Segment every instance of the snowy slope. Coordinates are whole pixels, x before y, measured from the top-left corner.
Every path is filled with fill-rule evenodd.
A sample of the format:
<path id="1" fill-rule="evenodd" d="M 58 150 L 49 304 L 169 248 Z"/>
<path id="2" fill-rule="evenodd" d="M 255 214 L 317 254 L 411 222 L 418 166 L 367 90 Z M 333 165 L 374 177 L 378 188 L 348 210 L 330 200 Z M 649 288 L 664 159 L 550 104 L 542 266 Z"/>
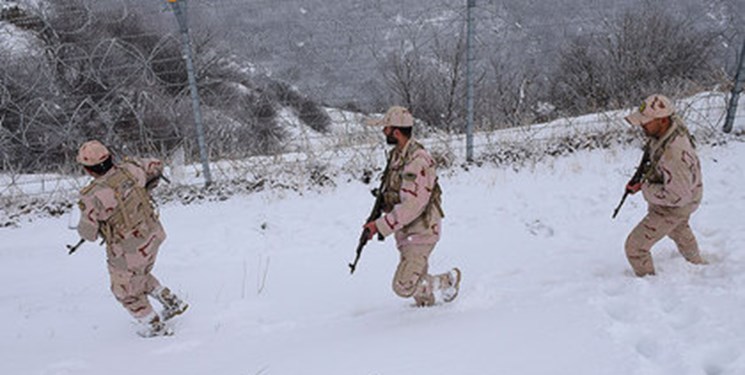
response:
<path id="1" fill-rule="evenodd" d="M 609 218 L 640 155 L 639 150 L 621 148 L 579 152 L 515 172 L 508 168 L 485 167 L 443 175 L 445 220 L 443 238 L 430 259 L 434 273 L 457 264 L 464 272 L 462 293 L 454 303 L 427 309 L 415 308 L 392 293 L 389 283 L 398 258 L 392 241 L 369 243 L 354 276 L 347 273 L 361 225 L 372 203 L 367 184 L 341 181 L 336 188 L 319 192 L 266 192 L 215 202 L 183 206 L 172 202 L 160 208 L 169 237 L 163 247 L 154 273 L 193 304 L 187 314 L 176 319 L 176 336 L 145 340 L 136 336 L 130 318 L 109 293 L 104 254 L 96 244 L 86 244 L 73 256 L 68 256 L 63 245 L 78 240 L 65 218 L 35 220 L 18 228 L 0 228 L 0 374 L 278 374 L 438 374 L 737 375 L 745 373 L 745 225 L 741 213 L 745 208 L 744 143 L 732 142 L 724 146 L 701 148 L 705 188 L 704 202 L 691 223 L 710 266 L 687 265 L 667 239 L 653 249 L 659 275 L 643 279 L 632 277 L 623 252 L 623 240 L 645 211 L 641 196 L 631 196 L 615 221 Z"/>

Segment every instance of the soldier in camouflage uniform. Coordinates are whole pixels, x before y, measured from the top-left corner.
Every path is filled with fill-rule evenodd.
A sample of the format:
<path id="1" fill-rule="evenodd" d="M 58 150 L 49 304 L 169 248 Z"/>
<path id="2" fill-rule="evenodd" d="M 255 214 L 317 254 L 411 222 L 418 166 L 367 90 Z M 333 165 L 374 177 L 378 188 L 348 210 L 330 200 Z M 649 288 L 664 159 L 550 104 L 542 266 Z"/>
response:
<path id="1" fill-rule="evenodd" d="M 417 306 L 430 306 L 436 303 L 436 292 L 443 302 L 450 302 L 458 295 L 461 273 L 457 267 L 448 272 L 437 275 L 429 274 L 428 259 L 440 237 L 441 228 L 440 223 L 444 215 L 441 206 L 441 191 L 437 179 L 434 160 L 421 144 L 412 139 L 413 117 L 406 108 L 395 106 L 389 109 L 383 119 L 376 121 L 368 121 L 370 125 L 382 126 L 388 144 L 396 146 L 389 153 L 388 169 L 384 172 L 382 190 L 377 194 L 383 194 L 383 216 L 364 225 L 369 231 L 369 239 L 378 233 L 387 236 L 395 232 L 396 245 L 400 253 L 400 260 L 393 278 L 392 286 L 394 291 L 398 296 L 406 298 L 413 297 Z"/>
<path id="2" fill-rule="evenodd" d="M 144 336 L 167 334 L 164 321 L 184 312 L 188 306 L 151 274 L 159 249 L 166 236 L 150 197 L 150 191 L 157 186 L 163 171 L 161 160 L 142 158 L 125 159 L 121 164 L 114 164 L 107 148 L 97 140 L 85 142 L 80 148 L 76 159 L 94 179 L 88 186 L 81 190 L 79 204 L 81 215 L 77 229 L 82 238 L 93 242 L 100 236 L 106 242 L 108 268 L 111 284 L 111 290 L 116 298 L 129 312 L 146 327 L 138 333 Z M 154 311 L 148 299 L 149 294 L 165 307 L 160 316 Z"/>
<path id="3" fill-rule="evenodd" d="M 680 117 L 676 115 L 673 103 L 664 95 L 652 95 L 645 99 L 639 110 L 626 117 L 626 121 L 633 125 L 640 126 L 649 139 L 645 147 L 649 160 L 640 182 L 627 184 L 627 190 L 633 194 L 640 190 L 648 204 L 648 213 L 629 235 L 625 244 L 625 250 L 628 260 L 636 275 L 640 277 L 656 274 L 650 251 L 652 246 L 666 236 L 671 238 L 684 258 L 689 262 L 695 264 L 707 263 L 701 256 L 696 239 L 689 225 L 689 218 L 701 203 L 703 188 L 700 163 L 692 138 Z"/>

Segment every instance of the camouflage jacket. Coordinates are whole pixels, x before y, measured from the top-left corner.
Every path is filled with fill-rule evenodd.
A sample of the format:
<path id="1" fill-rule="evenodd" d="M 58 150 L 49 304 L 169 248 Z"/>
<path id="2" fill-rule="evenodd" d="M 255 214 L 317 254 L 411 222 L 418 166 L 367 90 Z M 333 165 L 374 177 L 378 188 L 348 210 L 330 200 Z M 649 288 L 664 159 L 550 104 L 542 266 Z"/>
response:
<path id="1" fill-rule="evenodd" d="M 132 158 L 112 167 L 106 174 L 95 179 L 80 192 L 79 206 L 81 211 L 78 233 L 84 239 L 93 241 L 99 236 L 103 237 L 109 247 L 123 247 L 122 251 L 137 249 L 152 243 L 157 239 L 159 244 L 166 237 L 150 199 L 149 190 L 155 187 L 163 169 L 162 161 L 156 159 Z"/>
<path id="2" fill-rule="evenodd" d="M 389 169 L 385 174 L 385 181 L 383 185 L 384 203 L 384 215 L 375 222 L 380 233 L 385 236 L 395 232 L 398 246 L 409 244 L 425 244 L 438 242 L 440 233 L 440 221 L 444 217 L 440 200 L 441 193 L 436 174 L 435 163 L 429 153 L 418 143 L 411 138 L 401 150 L 395 149 L 391 151 Z"/>
<path id="3" fill-rule="evenodd" d="M 673 115 L 673 122 L 667 133 L 658 139 L 651 139 L 647 145 L 650 157 L 651 168 L 645 175 L 642 186 L 642 190 L 645 200 L 650 204 L 669 207 L 681 207 L 693 204 L 698 205 L 702 199 L 703 187 L 700 162 L 691 137 L 681 119 Z"/>

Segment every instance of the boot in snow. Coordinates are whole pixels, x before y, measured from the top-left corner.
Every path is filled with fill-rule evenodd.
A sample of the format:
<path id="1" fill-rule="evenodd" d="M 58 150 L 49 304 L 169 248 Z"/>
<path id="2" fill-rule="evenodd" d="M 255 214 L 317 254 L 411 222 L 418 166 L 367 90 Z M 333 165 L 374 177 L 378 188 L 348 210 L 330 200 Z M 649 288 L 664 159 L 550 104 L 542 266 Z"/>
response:
<path id="1" fill-rule="evenodd" d="M 442 300 L 447 303 L 453 301 L 457 296 L 459 291 L 459 287 L 461 279 L 461 271 L 456 267 L 449 271 L 447 275 L 448 277 L 448 283 L 444 285 L 444 287 L 441 292 Z"/>
<path id="2" fill-rule="evenodd" d="M 189 305 L 174 294 L 166 286 L 153 291 L 152 296 L 158 300 L 162 304 L 164 308 L 161 314 L 163 321 L 167 321 L 174 317 L 183 313 L 188 309 Z"/>
<path id="3" fill-rule="evenodd" d="M 143 318 L 140 319 L 140 323 L 142 323 L 142 328 L 137 331 L 138 335 L 144 338 L 148 338 L 160 336 L 170 336 L 174 334 L 173 330 L 169 327 L 160 319 L 158 315 L 153 312 L 152 313 Z"/>

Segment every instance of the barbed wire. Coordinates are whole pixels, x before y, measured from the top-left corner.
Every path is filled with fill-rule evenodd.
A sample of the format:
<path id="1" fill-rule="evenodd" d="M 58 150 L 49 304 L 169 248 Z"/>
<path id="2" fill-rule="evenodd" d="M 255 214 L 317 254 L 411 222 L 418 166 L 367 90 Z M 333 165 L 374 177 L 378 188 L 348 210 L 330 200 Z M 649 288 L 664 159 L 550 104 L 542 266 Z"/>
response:
<path id="1" fill-rule="evenodd" d="M 281 13 L 286 6 L 270 0 L 252 1 L 188 1 L 188 12 L 193 25 L 192 46 L 202 43 L 199 33 L 213 29 L 227 38 L 213 41 L 197 54 L 197 65 L 208 123 L 210 158 L 218 181 L 253 180 L 274 174 L 305 183 L 319 169 L 356 174 L 379 165 L 382 152 L 381 135 L 361 125 L 369 109 L 383 109 L 395 96 L 386 92 L 367 105 L 345 111 L 323 108 L 331 116 L 325 131 L 316 131 L 300 118 L 302 105 L 275 104 L 273 113 L 256 112 L 247 120 L 241 106 L 253 107 L 255 98 L 264 95 L 280 97 L 273 84 L 288 84 L 288 92 L 306 100 L 332 105 L 361 102 L 360 90 L 383 90 L 386 85 L 379 66 L 391 58 L 416 49 L 432 61 L 449 49 L 454 57 L 465 35 L 466 3 L 442 2 L 419 7 L 397 3 L 352 1 L 337 5 L 333 13 L 321 1 L 297 7 L 294 14 Z M 23 66 L 36 71 L 0 76 L 0 155 L 0 197 L 52 197 L 72 194 L 87 181 L 73 164 L 75 147 L 92 134 L 124 145 L 111 145 L 119 154 L 145 152 L 167 159 L 182 176 L 178 183 L 191 186 L 200 185 L 188 88 L 182 60 L 181 42 L 172 13 L 165 2 L 118 1 L 99 4 L 88 8 L 69 6 L 22 15 L 0 23 L 1 34 L 11 38 L 46 38 L 54 20 L 71 22 L 70 27 L 55 33 L 74 40 L 39 48 L 39 53 Z M 578 18 L 512 18 L 501 3 L 478 1 L 474 12 L 477 32 L 473 53 L 476 66 L 484 66 L 508 57 L 525 64 L 560 54 L 568 37 L 580 34 L 587 38 L 607 37 L 597 26 L 610 21 L 623 7 L 609 9 L 603 4 L 578 5 L 566 4 L 546 5 L 545 14 L 568 12 L 583 15 Z M 463 113 L 455 110 L 452 128 L 427 131 L 421 135 L 453 163 L 463 159 Z M 717 101 L 687 109 L 694 128 L 710 137 L 715 135 L 723 118 L 721 96 Z M 128 16 L 141 15 L 154 22 L 151 29 L 132 28 L 130 33 L 91 35 L 88 30 L 101 14 L 113 14 L 112 23 L 122 23 Z M 480 141 L 473 146 L 482 159 L 500 152 L 505 140 L 487 131 L 514 126 L 483 117 L 476 123 Z M 238 15 L 254 15 L 253 37 L 269 45 L 243 45 L 231 38 L 231 30 L 220 30 L 220 18 Z M 510 147 L 552 149 L 546 144 L 569 136 L 563 133 L 548 141 L 533 126 L 511 132 Z M 56 173 L 28 176 L 28 166 L 13 163 L 6 155 L 25 151 L 38 157 L 24 162 L 32 167 L 63 158 L 69 162 L 59 166 Z M 237 146 L 261 130 L 255 124 L 274 123 L 286 136 L 257 140 L 256 150 L 240 150 Z M 212 74 L 206 66 L 233 67 L 230 79 Z M 274 35 L 277 29 L 258 29 L 269 22 L 283 23 L 289 37 Z M 565 121 L 570 127 L 583 122 L 569 118 L 534 118 L 532 122 Z M 720 25 L 744 36 L 742 24 Z M 246 55 L 244 47 L 263 52 L 263 58 Z M 216 56 L 212 45 L 226 43 L 227 49 Z M 743 19 L 742 8 L 733 7 L 732 19 Z M 157 47 L 147 50 L 138 43 L 151 40 Z M 80 130 L 95 119 L 100 128 Z M 67 85 L 64 102 L 59 100 L 62 85 Z M 619 118 L 603 119 L 606 129 Z M 456 61 L 430 65 L 444 69 Z M 237 136 L 233 131 L 246 127 L 247 134 Z M 353 85 L 349 77 L 368 77 Z M 148 108 L 161 107 L 157 115 Z M 553 42 L 544 36 L 558 36 Z M 515 92 L 524 88 L 515 84 Z M 742 122 L 742 110 L 736 120 Z"/>

